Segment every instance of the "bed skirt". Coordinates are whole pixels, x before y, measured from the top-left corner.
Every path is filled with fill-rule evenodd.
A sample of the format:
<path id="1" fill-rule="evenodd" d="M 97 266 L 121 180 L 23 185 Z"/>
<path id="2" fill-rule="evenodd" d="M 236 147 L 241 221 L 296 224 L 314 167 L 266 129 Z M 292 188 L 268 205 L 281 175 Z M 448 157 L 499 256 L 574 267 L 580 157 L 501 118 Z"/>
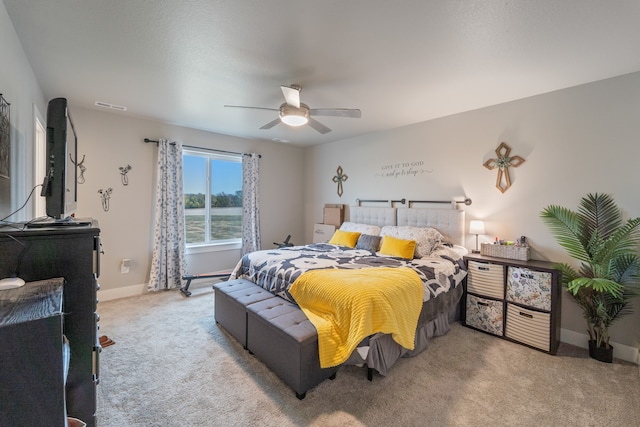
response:
<path id="1" fill-rule="evenodd" d="M 401 357 L 412 357 L 422 352 L 428 345 L 430 339 L 444 335 L 448 332 L 451 323 L 459 320 L 460 316 L 459 304 L 463 293 L 462 284 L 447 293 L 439 296 L 424 303 L 416 332 L 414 350 L 409 350 L 396 343 L 390 334 L 379 333 L 367 338 L 352 354 L 344 364 L 361 366 L 366 364 L 368 368 L 374 369 L 382 375 L 386 375 L 391 366 Z"/>

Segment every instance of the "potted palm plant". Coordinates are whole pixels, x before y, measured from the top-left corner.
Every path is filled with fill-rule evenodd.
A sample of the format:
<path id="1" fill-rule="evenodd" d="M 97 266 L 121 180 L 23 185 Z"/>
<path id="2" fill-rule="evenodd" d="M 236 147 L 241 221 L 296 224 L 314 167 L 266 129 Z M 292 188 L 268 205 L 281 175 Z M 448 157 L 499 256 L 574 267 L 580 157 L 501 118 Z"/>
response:
<path id="1" fill-rule="evenodd" d="M 561 272 L 560 282 L 567 289 L 581 308 L 586 321 L 589 338 L 589 353 L 592 358 L 611 363 L 614 348 L 609 344 L 609 328 L 615 320 L 632 312 L 630 301 L 635 294 L 640 283 L 640 259 L 638 253 L 638 243 L 640 243 L 640 218 L 635 218 L 624 221 L 620 210 L 610 195 L 596 193 L 583 196 L 576 212 L 558 205 L 550 205 L 541 212 L 541 217 L 557 241 L 580 265 L 577 269 L 565 263 L 555 264 Z"/>

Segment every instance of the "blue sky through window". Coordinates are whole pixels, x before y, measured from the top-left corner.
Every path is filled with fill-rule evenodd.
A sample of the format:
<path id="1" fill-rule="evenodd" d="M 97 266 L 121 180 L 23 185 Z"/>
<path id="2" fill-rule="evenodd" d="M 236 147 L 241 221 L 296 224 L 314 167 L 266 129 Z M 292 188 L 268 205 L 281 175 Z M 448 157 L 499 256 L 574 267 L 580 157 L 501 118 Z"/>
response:
<path id="1" fill-rule="evenodd" d="M 227 194 L 234 194 L 242 189 L 242 164 L 238 162 L 219 160 L 212 160 L 211 174 L 212 182 L 212 194 L 218 194 L 223 192 Z M 204 179 L 206 171 L 206 158 L 195 156 L 185 155 L 183 158 L 183 172 L 184 180 L 183 185 L 185 194 L 205 193 L 205 184 Z"/>

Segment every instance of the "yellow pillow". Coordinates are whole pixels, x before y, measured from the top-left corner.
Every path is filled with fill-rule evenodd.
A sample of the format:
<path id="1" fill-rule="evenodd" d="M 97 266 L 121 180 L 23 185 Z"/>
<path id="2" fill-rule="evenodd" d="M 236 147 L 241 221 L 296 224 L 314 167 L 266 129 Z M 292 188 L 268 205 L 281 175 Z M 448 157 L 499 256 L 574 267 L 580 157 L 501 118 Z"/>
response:
<path id="1" fill-rule="evenodd" d="M 393 256 L 408 259 L 413 259 L 416 245 L 416 241 L 412 240 L 407 240 L 395 238 L 391 236 L 387 235 L 383 237 L 382 244 L 380 250 L 380 254 Z"/>
<path id="2" fill-rule="evenodd" d="M 357 232 L 352 232 L 344 231 L 337 229 L 331 239 L 328 243 L 331 244 L 350 247 L 351 248 L 355 248 L 356 244 L 361 233 Z"/>

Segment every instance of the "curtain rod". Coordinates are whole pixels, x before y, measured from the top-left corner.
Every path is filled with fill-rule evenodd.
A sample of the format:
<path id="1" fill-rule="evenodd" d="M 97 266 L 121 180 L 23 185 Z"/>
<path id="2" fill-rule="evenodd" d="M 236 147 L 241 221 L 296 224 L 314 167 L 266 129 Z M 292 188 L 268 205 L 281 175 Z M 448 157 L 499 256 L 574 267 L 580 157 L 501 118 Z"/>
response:
<path id="1" fill-rule="evenodd" d="M 356 203 L 361 207 L 361 203 L 388 203 L 390 206 L 394 203 L 398 203 L 405 204 L 406 200 L 405 198 L 398 200 L 370 200 L 356 199 Z"/>
<path id="2" fill-rule="evenodd" d="M 183 145 L 183 148 L 190 148 L 208 151 L 219 152 L 224 153 L 241 155 L 250 156 L 250 154 L 246 153 L 235 152 L 231 151 L 216 149 L 200 147 L 193 146 L 187 145 Z M 152 140 L 148 138 L 145 138 L 144 141 L 146 143 L 154 143 L 159 144 L 159 140 Z M 261 158 L 261 154 L 258 154 L 258 157 Z M 175 143 L 171 143 L 169 144 L 175 145 Z"/>
<path id="3" fill-rule="evenodd" d="M 468 206 L 472 204 L 472 200 L 470 198 L 466 198 L 463 200 L 450 200 L 446 201 L 440 200 L 432 201 L 434 200 L 409 200 L 408 202 L 409 206 L 413 203 L 421 203 L 442 204 L 447 204 L 454 203 L 458 204 L 463 203 Z"/>
<path id="4" fill-rule="evenodd" d="M 452 203 L 459 204 L 463 203 L 468 206 L 472 204 L 472 200 L 470 198 L 466 198 L 463 200 L 446 200 L 407 200 L 403 198 L 399 200 L 370 200 L 356 199 L 356 202 L 360 207 L 362 203 L 369 202 L 381 203 L 383 202 L 391 205 L 394 203 L 407 204 L 410 208 L 412 203 L 417 203 L 442 204 L 450 204 Z"/>

